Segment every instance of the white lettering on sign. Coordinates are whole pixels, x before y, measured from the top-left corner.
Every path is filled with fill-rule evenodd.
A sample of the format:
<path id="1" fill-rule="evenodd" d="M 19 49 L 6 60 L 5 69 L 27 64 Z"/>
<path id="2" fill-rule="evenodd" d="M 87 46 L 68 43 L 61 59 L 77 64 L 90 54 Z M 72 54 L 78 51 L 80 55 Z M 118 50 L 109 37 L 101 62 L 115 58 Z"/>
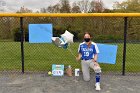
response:
<path id="1" fill-rule="evenodd" d="M 93 51 L 93 49 L 91 48 L 82 48 L 82 51 Z"/>

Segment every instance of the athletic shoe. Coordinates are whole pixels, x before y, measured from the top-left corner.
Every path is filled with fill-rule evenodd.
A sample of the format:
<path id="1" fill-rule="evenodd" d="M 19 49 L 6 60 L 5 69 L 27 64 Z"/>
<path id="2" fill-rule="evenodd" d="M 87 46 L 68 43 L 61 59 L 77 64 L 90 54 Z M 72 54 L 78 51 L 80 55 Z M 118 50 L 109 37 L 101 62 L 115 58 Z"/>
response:
<path id="1" fill-rule="evenodd" d="M 94 88 L 98 91 L 100 91 L 101 90 L 100 85 L 100 83 L 96 83 L 95 86 L 97 88 Z"/>

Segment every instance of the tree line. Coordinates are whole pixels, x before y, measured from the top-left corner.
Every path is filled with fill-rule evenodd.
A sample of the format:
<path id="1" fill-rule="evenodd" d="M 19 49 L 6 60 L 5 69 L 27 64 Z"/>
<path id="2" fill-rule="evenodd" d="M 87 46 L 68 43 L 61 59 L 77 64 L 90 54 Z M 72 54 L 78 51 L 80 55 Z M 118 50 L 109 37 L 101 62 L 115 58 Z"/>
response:
<path id="1" fill-rule="evenodd" d="M 78 17 L 70 18 L 72 17 L 66 18 L 53 18 L 41 17 L 35 18 L 31 17 L 31 18 L 26 17 L 25 19 L 24 17 L 24 36 L 26 41 L 28 41 L 28 24 L 32 24 L 53 23 L 53 32 L 54 36 L 60 36 L 60 34 L 64 33 L 65 30 L 68 30 L 75 35 L 74 40 L 77 41 L 82 40 L 84 32 L 87 31 L 93 34 L 93 39 L 97 41 L 101 41 L 105 40 L 110 42 L 115 41 L 123 40 L 124 21 L 123 18 L 103 17 L 88 17 L 82 18 Z M 54 5 L 51 5 L 46 8 L 41 8 L 40 11 L 35 12 L 37 13 L 85 13 L 107 13 L 126 12 L 139 12 L 140 10 L 140 0 L 128 0 L 121 3 L 117 2 L 114 2 L 113 7 L 113 9 L 108 9 L 104 7 L 104 3 L 100 0 L 94 0 L 90 1 L 88 0 L 84 0 L 73 2 L 71 6 L 69 0 L 60 0 L 60 2 Z M 20 41 L 19 21 L 19 19 L 17 18 L 5 17 L 1 17 L 0 20 L 0 39 L 11 39 L 16 41 Z M 128 39 L 129 41 L 134 40 L 140 41 L 140 36 L 139 38 L 140 32 L 140 18 L 136 18 L 130 17 L 132 18 L 128 18 Z M 32 13 L 32 10 L 24 7 L 20 7 L 22 8 L 16 13 Z"/>
<path id="2" fill-rule="evenodd" d="M 84 0 L 72 2 L 72 4 L 70 4 L 69 0 L 60 0 L 59 2 L 54 5 L 50 5 L 46 7 L 43 7 L 39 10 L 41 11 L 36 11 L 36 13 L 105 13 L 112 12 L 110 13 L 119 12 L 132 13 L 136 12 L 140 12 L 140 0 L 125 0 L 122 2 L 114 1 L 113 6 L 112 4 L 112 9 L 110 9 L 106 7 L 105 6 L 105 5 L 102 0 Z M 32 9 L 25 8 L 24 6 L 20 8 L 17 12 L 18 13 L 22 12 L 23 13 L 31 13 L 33 12 Z"/>

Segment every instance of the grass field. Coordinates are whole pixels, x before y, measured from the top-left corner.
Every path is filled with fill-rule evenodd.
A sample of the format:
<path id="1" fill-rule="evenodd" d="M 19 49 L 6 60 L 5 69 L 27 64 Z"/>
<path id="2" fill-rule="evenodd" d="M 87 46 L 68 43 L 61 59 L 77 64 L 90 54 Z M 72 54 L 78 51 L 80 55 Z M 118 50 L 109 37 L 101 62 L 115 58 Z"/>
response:
<path id="1" fill-rule="evenodd" d="M 66 49 L 59 48 L 52 44 L 34 44 L 24 43 L 25 55 L 25 71 L 46 71 L 51 70 L 51 65 L 54 64 L 64 64 L 65 66 L 72 65 L 73 68 L 79 68 L 81 64 L 75 61 L 75 57 L 71 55 L 71 53 Z M 0 42 L 0 71 L 2 71 L 7 70 L 5 71 L 12 70 L 21 70 L 21 56 L 20 43 L 18 42 Z M 140 44 L 127 44 L 127 52 L 126 67 L 126 71 L 133 72 L 140 72 L 140 62 L 139 64 L 140 58 Z M 102 70 L 105 71 L 116 71 L 120 72 L 122 69 L 122 60 L 123 48 L 123 44 L 118 44 L 117 43 L 118 47 L 117 61 L 115 65 L 103 64 L 101 64 Z M 77 50 L 79 43 L 75 43 L 71 45 L 71 48 L 75 55 L 77 54 Z"/>

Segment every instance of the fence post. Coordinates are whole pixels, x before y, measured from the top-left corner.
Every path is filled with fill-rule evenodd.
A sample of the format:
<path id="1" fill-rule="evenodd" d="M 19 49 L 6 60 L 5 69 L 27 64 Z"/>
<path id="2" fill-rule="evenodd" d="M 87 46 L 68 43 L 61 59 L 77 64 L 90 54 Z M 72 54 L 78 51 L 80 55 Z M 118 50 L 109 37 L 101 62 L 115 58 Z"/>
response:
<path id="1" fill-rule="evenodd" d="M 23 17 L 20 17 L 20 26 L 21 38 L 21 56 L 22 68 L 22 72 L 24 75 L 24 37 L 23 24 Z"/>
<path id="2" fill-rule="evenodd" d="M 125 17 L 124 18 L 124 40 L 123 53 L 123 62 L 122 75 L 125 76 L 125 69 L 126 57 L 126 42 L 127 36 L 127 32 L 128 26 L 127 28 L 128 23 L 127 25 L 127 19 L 129 18 Z"/>

